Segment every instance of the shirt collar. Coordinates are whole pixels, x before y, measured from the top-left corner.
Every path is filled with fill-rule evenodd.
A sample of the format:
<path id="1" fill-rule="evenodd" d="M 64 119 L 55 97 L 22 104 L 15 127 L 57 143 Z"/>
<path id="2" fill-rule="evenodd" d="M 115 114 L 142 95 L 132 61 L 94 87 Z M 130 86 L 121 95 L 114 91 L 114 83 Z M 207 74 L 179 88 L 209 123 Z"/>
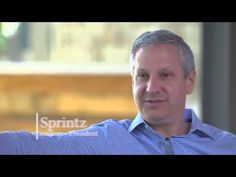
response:
<path id="1" fill-rule="evenodd" d="M 201 132 L 210 137 L 213 139 L 216 139 L 217 138 L 215 134 L 214 134 L 208 129 L 207 129 L 206 125 L 202 123 L 202 122 L 195 113 L 192 109 L 185 109 L 185 120 L 191 120 L 192 124 L 191 122 L 191 128 L 189 132 L 189 134 L 200 131 Z"/>
<path id="2" fill-rule="evenodd" d="M 191 124 L 191 128 L 188 134 L 196 133 L 200 131 L 201 132 L 210 137 L 214 139 L 217 137 L 212 133 L 206 127 L 197 116 L 193 110 L 191 109 L 185 109 L 184 112 L 184 118 L 186 122 L 190 122 Z M 146 125 L 146 124 L 143 118 L 139 112 L 132 122 L 128 130 L 130 132 L 131 132 L 135 129 L 140 125 L 142 124 Z"/>
<path id="3" fill-rule="evenodd" d="M 140 113 L 138 113 L 135 118 L 132 122 L 128 130 L 130 132 L 132 132 L 135 128 L 141 124 L 145 124 L 145 122 Z"/>

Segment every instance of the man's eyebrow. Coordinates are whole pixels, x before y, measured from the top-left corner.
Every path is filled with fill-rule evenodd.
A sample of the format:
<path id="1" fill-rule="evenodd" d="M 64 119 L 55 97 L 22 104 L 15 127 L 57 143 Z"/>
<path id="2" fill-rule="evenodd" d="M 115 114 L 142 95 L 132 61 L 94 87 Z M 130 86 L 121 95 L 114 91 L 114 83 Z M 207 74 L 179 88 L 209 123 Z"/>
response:
<path id="1" fill-rule="evenodd" d="M 161 71 L 168 71 L 173 69 L 169 66 L 165 67 L 164 67 L 159 70 Z"/>
<path id="2" fill-rule="evenodd" d="M 143 68 L 137 68 L 137 71 L 140 71 L 147 72 L 147 70 Z"/>
<path id="3" fill-rule="evenodd" d="M 161 71 L 167 71 L 172 70 L 172 67 L 171 66 L 167 66 L 162 68 L 158 69 Z M 143 68 L 137 68 L 137 71 L 141 71 L 148 72 L 148 70 Z"/>

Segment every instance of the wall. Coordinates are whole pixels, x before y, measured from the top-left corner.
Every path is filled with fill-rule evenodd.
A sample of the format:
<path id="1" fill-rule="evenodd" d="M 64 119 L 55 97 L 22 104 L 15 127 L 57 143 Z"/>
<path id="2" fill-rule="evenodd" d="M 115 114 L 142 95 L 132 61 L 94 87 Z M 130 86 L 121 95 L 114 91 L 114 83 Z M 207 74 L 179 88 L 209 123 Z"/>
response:
<path id="1" fill-rule="evenodd" d="M 65 75 L 0 75 L 0 116 L 1 122 L 0 127 L 0 131 L 9 130 L 24 130 L 35 131 L 35 113 L 37 112 L 42 116 L 46 116 L 50 119 L 60 119 L 65 116 L 68 119 L 78 118 L 87 120 L 87 124 L 88 126 L 94 123 L 111 118 L 117 119 L 132 118 L 136 115 L 136 108 L 133 101 L 131 86 L 131 77 L 128 75 Z"/>

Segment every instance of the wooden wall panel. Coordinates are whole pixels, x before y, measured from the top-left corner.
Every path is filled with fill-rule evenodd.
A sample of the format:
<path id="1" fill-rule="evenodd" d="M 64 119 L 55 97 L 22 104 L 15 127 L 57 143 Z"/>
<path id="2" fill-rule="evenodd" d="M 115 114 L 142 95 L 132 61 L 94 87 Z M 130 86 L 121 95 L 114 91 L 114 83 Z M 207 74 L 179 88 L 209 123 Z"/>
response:
<path id="1" fill-rule="evenodd" d="M 52 119 L 60 119 L 61 117 L 65 117 L 69 119 L 78 118 L 87 120 L 88 126 L 94 123 L 111 118 L 117 119 L 132 118 L 136 115 L 136 108 L 133 101 L 131 85 L 131 77 L 128 75 L 0 75 L 0 131 L 7 130 L 24 130 L 35 131 L 35 113 L 38 112 L 41 116 L 46 116 Z"/>

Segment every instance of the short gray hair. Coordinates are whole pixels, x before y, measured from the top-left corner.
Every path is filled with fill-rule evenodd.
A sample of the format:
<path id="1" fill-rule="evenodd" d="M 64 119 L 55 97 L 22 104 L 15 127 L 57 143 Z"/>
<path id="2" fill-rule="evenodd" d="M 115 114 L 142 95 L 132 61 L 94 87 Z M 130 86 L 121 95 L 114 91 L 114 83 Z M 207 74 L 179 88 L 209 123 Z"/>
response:
<path id="1" fill-rule="evenodd" d="M 159 30 L 155 31 L 142 33 L 134 42 L 131 50 L 131 54 L 130 61 L 132 72 L 134 70 L 135 56 L 138 50 L 143 47 L 152 45 L 165 44 L 172 44 L 176 46 L 179 50 L 181 55 L 182 65 L 184 71 L 184 75 L 186 79 L 187 77 L 192 70 L 195 69 L 194 58 L 193 53 L 191 49 L 187 43 L 178 35 L 170 31 L 166 30 Z"/>

